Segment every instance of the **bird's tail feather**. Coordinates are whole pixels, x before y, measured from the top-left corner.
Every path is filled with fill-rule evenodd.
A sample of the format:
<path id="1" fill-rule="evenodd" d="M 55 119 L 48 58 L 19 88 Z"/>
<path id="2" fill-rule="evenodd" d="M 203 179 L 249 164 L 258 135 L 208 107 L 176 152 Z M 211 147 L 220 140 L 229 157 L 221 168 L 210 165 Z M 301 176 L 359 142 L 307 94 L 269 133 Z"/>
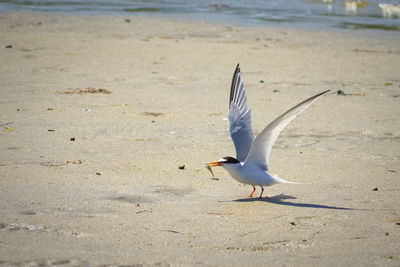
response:
<path id="1" fill-rule="evenodd" d="M 276 182 L 278 183 L 282 183 L 295 184 L 304 184 L 306 183 L 301 183 L 288 181 L 278 177 L 276 173 L 273 177 L 274 177 Z"/>

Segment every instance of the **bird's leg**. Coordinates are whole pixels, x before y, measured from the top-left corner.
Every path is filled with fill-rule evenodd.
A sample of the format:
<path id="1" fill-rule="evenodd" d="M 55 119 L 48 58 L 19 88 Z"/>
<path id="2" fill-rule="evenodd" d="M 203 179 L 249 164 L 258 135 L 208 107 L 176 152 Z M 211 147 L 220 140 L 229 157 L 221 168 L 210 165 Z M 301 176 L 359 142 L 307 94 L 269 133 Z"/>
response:
<path id="1" fill-rule="evenodd" d="M 247 197 L 251 198 L 253 195 L 256 189 L 254 185 L 253 187 L 253 189 L 252 193 Z"/>
<path id="2" fill-rule="evenodd" d="M 259 198 L 263 198 L 262 197 L 264 190 L 264 189 L 265 188 L 261 187 L 262 191 L 261 189 L 261 193 L 259 197 Z"/>

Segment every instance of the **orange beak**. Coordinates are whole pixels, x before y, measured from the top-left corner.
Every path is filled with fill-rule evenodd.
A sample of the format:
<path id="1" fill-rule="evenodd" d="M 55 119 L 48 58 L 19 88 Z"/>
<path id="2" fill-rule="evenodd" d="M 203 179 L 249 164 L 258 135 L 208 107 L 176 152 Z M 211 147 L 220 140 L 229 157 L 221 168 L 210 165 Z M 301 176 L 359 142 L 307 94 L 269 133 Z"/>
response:
<path id="1" fill-rule="evenodd" d="M 217 161 L 215 162 L 208 163 L 206 164 L 210 167 L 221 166 L 221 163 Z"/>

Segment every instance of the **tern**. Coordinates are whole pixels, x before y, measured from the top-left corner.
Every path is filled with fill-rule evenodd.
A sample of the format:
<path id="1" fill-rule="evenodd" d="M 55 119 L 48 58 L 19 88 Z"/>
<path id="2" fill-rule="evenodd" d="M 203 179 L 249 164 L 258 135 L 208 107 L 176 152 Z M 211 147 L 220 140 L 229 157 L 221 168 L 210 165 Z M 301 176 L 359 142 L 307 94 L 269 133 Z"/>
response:
<path id="1" fill-rule="evenodd" d="M 211 167 L 222 166 L 236 180 L 241 183 L 253 186 L 253 190 L 248 197 L 252 197 L 256 190 L 256 186 L 260 186 L 261 190 L 260 199 L 264 191 L 264 186 L 270 186 L 277 183 L 297 183 L 284 180 L 268 173 L 268 159 L 273 146 L 277 138 L 283 129 L 298 115 L 302 112 L 315 100 L 331 90 L 327 90 L 322 92 L 305 100 L 287 111 L 278 117 L 270 123 L 254 138 L 251 122 L 251 111 L 248 106 L 245 89 L 240 74 L 240 68 L 238 64 L 235 70 L 232 80 L 229 103 L 229 111 L 228 118 L 230 126 L 230 134 L 236 150 L 236 158 L 228 156 L 220 158 L 218 161 L 208 163 L 205 165 L 214 177 Z"/>

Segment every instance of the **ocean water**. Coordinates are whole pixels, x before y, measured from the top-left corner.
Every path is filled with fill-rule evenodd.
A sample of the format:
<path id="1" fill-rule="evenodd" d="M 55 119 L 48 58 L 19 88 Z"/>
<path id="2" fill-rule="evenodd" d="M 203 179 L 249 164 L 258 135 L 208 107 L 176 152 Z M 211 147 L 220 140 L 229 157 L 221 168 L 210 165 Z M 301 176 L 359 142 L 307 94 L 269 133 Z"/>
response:
<path id="1" fill-rule="evenodd" d="M 380 30 L 400 32 L 400 0 L 370 0 L 366 1 L 342 0 L 258 0 L 246 1 L 232 0 L 228 1 L 204 0 L 109 0 L 0 0 L 0 12 L 15 11 L 67 12 L 87 14 L 118 14 L 126 16 L 131 15 L 172 16 L 198 20 L 224 22 L 242 25 L 262 25 L 321 29 L 332 28 L 338 28 L 370 30 Z"/>

